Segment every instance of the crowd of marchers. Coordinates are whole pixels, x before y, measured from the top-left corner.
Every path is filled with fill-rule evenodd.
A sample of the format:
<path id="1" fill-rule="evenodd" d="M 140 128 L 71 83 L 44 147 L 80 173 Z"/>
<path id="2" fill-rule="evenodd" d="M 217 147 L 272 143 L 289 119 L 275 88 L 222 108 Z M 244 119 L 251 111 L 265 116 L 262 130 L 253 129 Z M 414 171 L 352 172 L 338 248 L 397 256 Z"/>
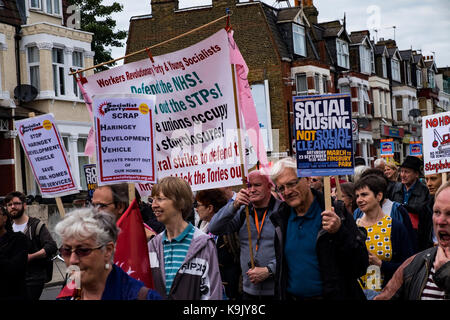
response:
<path id="1" fill-rule="evenodd" d="M 78 270 L 80 283 L 76 290 L 67 290 L 68 283 L 57 297 L 61 300 L 196 300 L 267 301 L 276 300 L 297 301 L 320 300 L 447 300 L 450 292 L 450 183 L 443 180 L 443 174 L 423 175 L 421 159 L 409 155 L 399 167 L 392 161 L 376 160 L 372 168 L 356 160 L 354 176 L 331 177 L 331 195 L 324 195 L 324 177 L 299 177 L 295 159 L 285 158 L 274 163 L 269 174 L 257 168 L 248 174 L 246 187 L 240 189 L 228 187 L 192 192 L 190 185 L 182 179 L 174 177 L 161 178 L 153 187 L 147 203 L 138 198 L 147 238 L 153 287 L 149 288 L 113 263 L 116 241 L 120 231 L 116 223 L 129 205 L 127 184 L 99 186 L 85 208 L 70 211 L 55 227 L 60 249 L 46 226 L 39 219 L 27 216 L 25 195 L 14 190 L 5 197 L 0 216 L 0 299 L 23 299 L 38 300 L 49 277 L 48 264 L 57 253 L 64 260 L 68 270 Z"/>

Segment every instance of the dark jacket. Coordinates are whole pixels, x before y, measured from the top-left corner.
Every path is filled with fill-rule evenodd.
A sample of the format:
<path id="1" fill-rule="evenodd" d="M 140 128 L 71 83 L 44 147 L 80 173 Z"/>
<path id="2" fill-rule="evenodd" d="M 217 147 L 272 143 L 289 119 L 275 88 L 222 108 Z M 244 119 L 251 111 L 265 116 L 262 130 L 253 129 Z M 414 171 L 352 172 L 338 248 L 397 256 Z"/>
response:
<path id="1" fill-rule="evenodd" d="M 435 259 L 438 247 L 436 246 L 425 250 L 417 254 L 407 266 L 403 269 L 403 283 L 392 298 L 393 299 L 408 300 L 420 300 L 423 290 L 425 286 Z M 449 261 L 436 271 L 434 275 L 433 280 L 437 286 L 445 291 L 445 299 L 450 299 L 450 263 Z"/>
<path id="2" fill-rule="evenodd" d="M 316 249 L 323 285 L 323 294 L 325 299 L 354 299 L 365 300 L 365 296 L 361 288 L 358 283 L 357 279 L 365 274 L 369 264 L 368 255 L 365 243 L 366 235 L 365 231 L 357 227 L 353 218 L 346 210 L 342 202 L 340 201 L 334 203 L 335 212 L 341 219 L 341 227 L 335 234 L 331 234 L 320 228 L 316 242 Z M 275 227 L 275 231 L 276 272 L 276 276 L 275 292 L 278 299 L 286 300 L 287 276 L 287 263 L 284 254 L 284 250 L 287 226 L 291 208 L 286 203 L 282 203 L 279 210 L 271 216 L 271 220 Z M 311 189 L 312 193 L 319 203 L 322 210 L 325 210 L 324 197 L 321 193 Z"/>
<path id="3" fill-rule="evenodd" d="M 27 238 L 22 233 L 8 232 L 1 237 L 0 238 L 0 300 L 6 299 L 10 300 L 15 299 L 21 300 L 26 299 L 27 295 L 26 294 L 25 280 L 28 254 L 27 253 Z"/>
<path id="4" fill-rule="evenodd" d="M 33 260 L 28 263 L 26 282 L 29 285 L 38 285 L 46 282 L 46 266 L 48 259 L 51 259 L 57 252 L 57 245 L 44 223 L 37 237 L 35 235 L 37 226 L 40 220 L 30 216 L 27 225 L 27 226 L 24 232 L 29 241 L 29 254 L 35 253 L 43 248 L 46 253 L 46 258 Z"/>
<path id="5" fill-rule="evenodd" d="M 432 212 L 432 210 L 428 207 L 431 200 L 428 188 L 424 184 L 417 180 L 410 197 L 406 205 L 403 201 L 404 193 L 403 184 L 399 181 L 392 190 L 391 200 L 402 203 L 406 210 L 410 213 L 418 215 L 417 242 L 418 251 L 429 247 L 429 239 L 431 238 Z"/>

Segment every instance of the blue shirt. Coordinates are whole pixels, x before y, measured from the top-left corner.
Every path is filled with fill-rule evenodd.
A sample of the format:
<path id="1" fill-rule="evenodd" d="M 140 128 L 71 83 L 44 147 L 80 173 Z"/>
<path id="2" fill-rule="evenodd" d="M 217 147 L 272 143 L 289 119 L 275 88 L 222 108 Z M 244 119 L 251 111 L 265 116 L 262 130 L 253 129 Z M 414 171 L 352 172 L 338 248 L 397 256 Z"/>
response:
<path id="1" fill-rule="evenodd" d="M 179 269 L 183 263 L 191 243 L 194 233 L 194 227 L 190 222 L 188 225 L 180 235 L 170 241 L 168 240 L 167 235 L 167 229 L 163 235 L 164 265 L 165 271 L 166 293 L 169 294 L 173 281 Z"/>
<path id="2" fill-rule="evenodd" d="M 405 185 L 401 186 L 403 187 L 404 198 L 403 199 L 403 204 L 408 204 L 410 196 L 411 196 L 413 188 L 414 188 L 417 182 L 417 179 L 407 191 Z"/>
<path id="3" fill-rule="evenodd" d="M 292 207 L 288 221 L 286 239 L 286 243 L 284 247 L 288 270 L 288 276 L 287 291 L 291 294 L 301 297 L 310 297 L 321 296 L 323 292 L 323 288 L 316 251 L 316 239 L 322 223 L 321 213 L 322 211 L 318 202 L 315 198 L 310 207 L 304 216 L 298 216 Z"/>

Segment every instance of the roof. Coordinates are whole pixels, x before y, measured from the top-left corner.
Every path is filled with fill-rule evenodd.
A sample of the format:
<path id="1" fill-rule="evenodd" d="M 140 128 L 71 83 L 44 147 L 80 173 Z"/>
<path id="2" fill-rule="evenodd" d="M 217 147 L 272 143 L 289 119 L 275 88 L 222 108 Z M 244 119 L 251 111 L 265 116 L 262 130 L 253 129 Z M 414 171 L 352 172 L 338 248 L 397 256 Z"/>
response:
<path id="1" fill-rule="evenodd" d="M 286 8 L 280 9 L 280 11 L 278 13 L 277 22 L 292 21 L 297 17 L 301 10 L 301 8 L 299 7 L 292 7 L 290 8 Z"/>
<path id="2" fill-rule="evenodd" d="M 386 49 L 386 46 L 384 45 L 375 45 L 374 48 L 374 54 L 377 55 L 382 55 Z"/>
<path id="3" fill-rule="evenodd" d="M 317 24 L 320 26 L 324 29 L 323 37 L 338 37 L 339 34 L 343 27 L 338 19 L 333 21 L 325 22 Z"/>
<path id="4" fill-rule="evenodd" d="M 404 60 L 411 60 L 412 56 L 412 51 L 410 48 L 409 50 L 405 50 L 399 51 L 400 55 L 403 61 Z"/>
<path id="5" fill-rule="evenodd" d="M 279 52 L 281 58 L 285 58 L 292 59 L 292 57 L 289 51 L 281 33 L 278 27 L 277 28 L 277 23 L 279 19 L 276 15 L 282 13 L 279 11 L 277 12 L 274 8 L 264 3 L 261 3 L 265 14 L 267 23 L 270 29 Z"/>
<path id="6" fill-rule="evenodd" d="M 420 54 L 414 54 L 413 56 L 413 60 L 414 64 L 418 64 L 422 58 L 422 55 Z"/>
<path id="7" fill-rule="evenodd" d="M 398 50 L 397 48 L 393 47 L 389 48 L 387 48 L 388 53 L 390 58 L 392 58 L 394 56 L 395 52 L 399 51 Z"/>
<path id="8" fill-rule="evenodd" d="M 357 31 L 353 32 L 349 35 L 352 42 L 352 43 L 357 44 L 361 44 L 364 40 L 365 38 L 369 36 L 369 31 L 367 30 L 363 30 L 361 31 Z"/>
<path id="9" fill-rule="evenodd" d="M 3 23 L 15 26 L 19 26 L 23 23 L 20 14 L 15 0 L 2 0 L 2 1 L 4 5 L 0 7 L 0 23 Z"/>

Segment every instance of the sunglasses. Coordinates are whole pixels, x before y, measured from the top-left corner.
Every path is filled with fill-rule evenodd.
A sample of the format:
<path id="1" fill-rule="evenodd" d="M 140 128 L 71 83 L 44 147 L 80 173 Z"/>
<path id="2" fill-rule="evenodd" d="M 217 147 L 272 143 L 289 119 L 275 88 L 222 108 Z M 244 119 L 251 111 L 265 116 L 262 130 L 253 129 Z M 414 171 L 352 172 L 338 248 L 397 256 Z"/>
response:
<path id="1" fill-rule="evenodd" d="M 93 251 L 99 249 L 103 247 L 105 245 L 103 245 L 93 248 L 87 248 L 79 247 L 74 249 L 69 247 L 63 247 L 59 248 L 60 255 L 64 258 L 68 258 L 72 255 L 73 251 L 79 258 L 87 256 Z"/>

